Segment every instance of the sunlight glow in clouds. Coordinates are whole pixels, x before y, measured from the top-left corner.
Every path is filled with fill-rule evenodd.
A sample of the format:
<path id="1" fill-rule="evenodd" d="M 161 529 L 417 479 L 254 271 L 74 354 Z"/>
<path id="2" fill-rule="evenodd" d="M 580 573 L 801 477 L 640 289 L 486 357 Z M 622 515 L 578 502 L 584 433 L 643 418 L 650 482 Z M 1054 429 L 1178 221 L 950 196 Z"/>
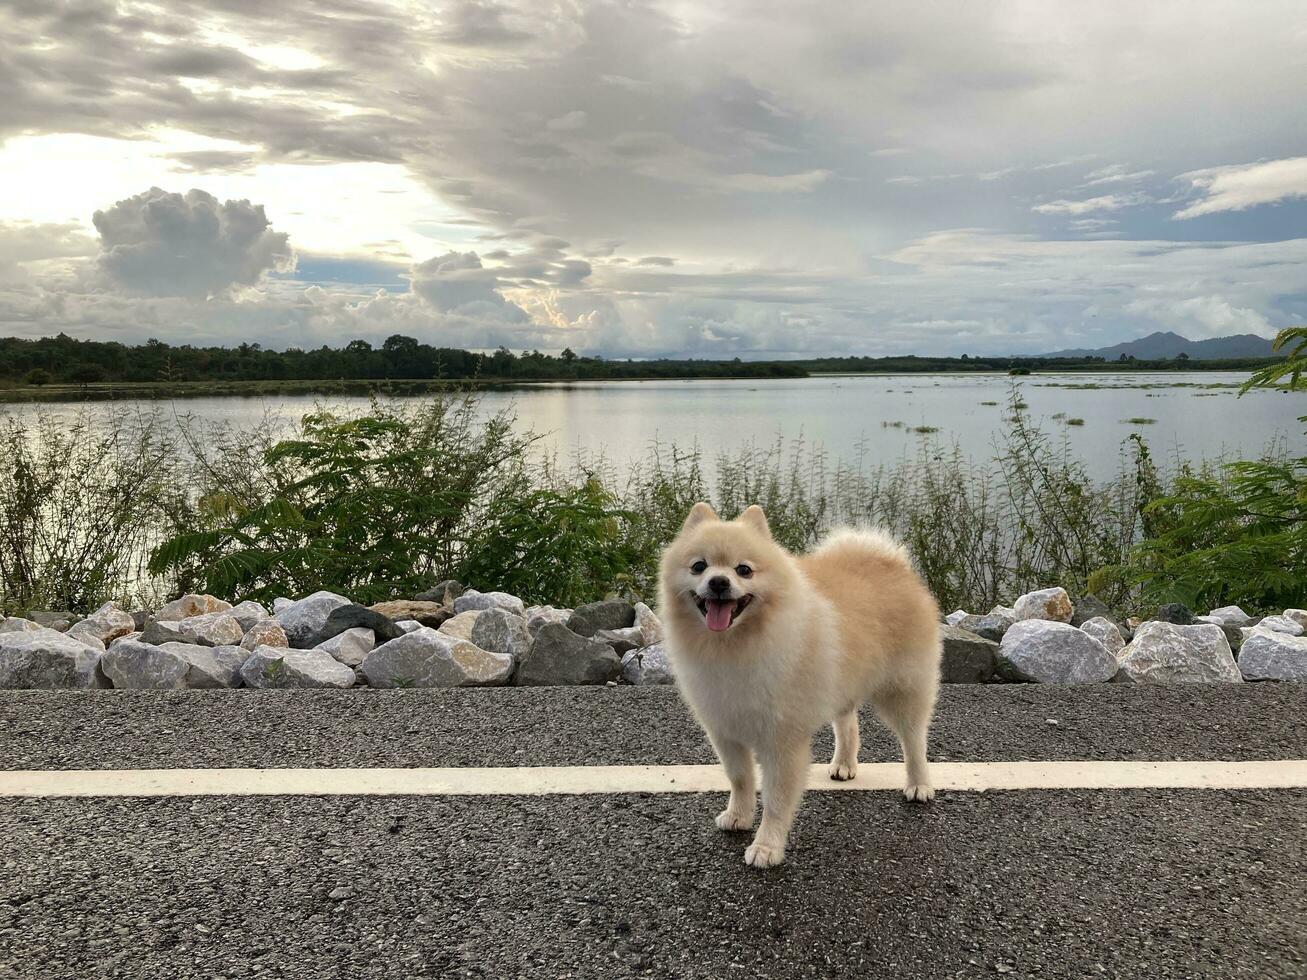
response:
<path id="1" fill-rule="evenodd" d="M 780 356 L 821 353 L 1022 352 L 1109 344 L 1157 329 L 1269 333 L 1307 317 L 1301 274 L 1307 223 L 1307 68 L 1298 0 L 1197 0 L 1181 5 L 997 3 L 839 5 L 814 18 L 807 6 L 756 0 L 441 0 L 359 0 L 279 6 L 176 0 L 48 0 L 12 4 L 0 22 L 0 176 L 0 332 L 141 338 L 176 331 L 198 341 L 320 344 L 406 332 L 433 343 L 577 349 L 613 355 Z M 121 256 L 140 253 L 168 273 L 156 279 Z M 261 206 L 268 226 L 247 240 L 240 233 Z M 97 210 L 123 218 L 104 235 L 91 224 Z M 184 214 L 185 235 L 148 222 Z"/>

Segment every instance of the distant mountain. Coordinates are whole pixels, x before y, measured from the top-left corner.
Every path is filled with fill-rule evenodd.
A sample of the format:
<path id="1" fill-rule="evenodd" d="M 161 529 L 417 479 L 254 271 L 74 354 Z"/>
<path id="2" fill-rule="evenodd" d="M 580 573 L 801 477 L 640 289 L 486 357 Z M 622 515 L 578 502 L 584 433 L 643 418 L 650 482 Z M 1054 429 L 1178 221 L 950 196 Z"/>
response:
<path id="1" fill-rule="evenodd" d="M 1169 359 L 1184 353 L 1193 360 L 1213 360 L 1217 359 L 1272 356 L 1271 341 L 1255 335 L 1247 334 L 1193 341 L 1172 332 L 1157 332 L 1136 340 L 1098 349 L 1075 349 L 1059 351 L 1041 356 L 1054 357 L 1101 357 L 1110 361 L 1119 359 L 1123 354 L 1142 360 Z"/>

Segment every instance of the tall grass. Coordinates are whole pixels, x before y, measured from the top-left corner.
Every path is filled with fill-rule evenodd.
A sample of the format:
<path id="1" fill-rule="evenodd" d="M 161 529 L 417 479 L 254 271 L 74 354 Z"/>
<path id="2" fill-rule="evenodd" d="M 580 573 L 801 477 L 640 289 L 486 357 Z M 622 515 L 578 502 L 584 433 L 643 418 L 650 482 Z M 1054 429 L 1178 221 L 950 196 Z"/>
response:
<path id="1" fill-rule="evenodd" d="M 140 602 L 199 588 L 232 598 L 300 595 L 325 587 L 364 601 L 411 594 L 449 576 L 484 589 L 504 588 L 532 601 L 574 604 L 611 593 L 649 598 L 654 594 L 658 556 L 695 500 L 707 499 L 727 518 L 754 502 L 763 505 L 778 541 L 797 551 L 811 546 L 831 526 L 881 524 L 903 539 L 942 606 L 982 611 L 1032 589 L 1059 583 L 1073 592 L 1091 590 L 1123 612 L 1156 597 L 1146 580 L 1128 572 L 1140 541 L 1161 532 L 1152 503 L 1173 490 L 1137 435 L 1124 443 L 1115 477 L 1094 480 L 1063 437 L 1054 439 L 1029 418 L 1015 388 L 989 459 L 975 460 L 932 435 L 920 441 L 914 455 L 887 465 L 862 452 L 837 460 L 805 440 L 752 445 L 710 458 L 695 446 L 652 444 L 642 458 L 619 468 L 601 457 L 551 458 L 509 413 L 486 417 L 472 395 L 380 402 L 352 415 L 317 411 L 292 424 L 270 420 L 245 429 L 110 411 L 63 427 L 48 416 L 5 421 L 8 444 L 0 493 L 0 603 L 9 612 L 49 605 L 85 609 L 111 598 Z"/>
<path id="2" fill-rule="evenodd" d="M 85 610 L 112 596 L 135 602 L 150 602 L 170 586 L 152 579 L 145 569 L 147 554 L 175 531 L 177 516 L 186 510 L 187 475 L 180 465 L 174 438 L 157 413 L 137 414 L 115 409 L 104 414 L 81 411 L 70 419 L 41 415 L 29 420 L 11 416 L 0 420 L 4 448 L 0 455 L 0 602 L 8 612 L 36 607 Z"/>

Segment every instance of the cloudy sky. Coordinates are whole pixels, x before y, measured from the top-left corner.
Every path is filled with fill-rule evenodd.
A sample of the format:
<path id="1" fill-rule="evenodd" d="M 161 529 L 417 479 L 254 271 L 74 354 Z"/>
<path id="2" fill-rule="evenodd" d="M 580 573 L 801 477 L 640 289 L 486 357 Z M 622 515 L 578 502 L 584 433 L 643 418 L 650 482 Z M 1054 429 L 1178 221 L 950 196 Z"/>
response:
<path id="1" fill-rule="evenodd" d="M 308 347 L 403 333 L 449 346 L 586 350 L 609 355 L 782 356 L 834 353 L 1002 353 L 1109 344 L 1163 328 L 1196 337 L 1273 332 L 1307 317 L 1307 9 L 1300 0 L 854 3 L 529 0 L 308 0 L 296 4 L 248 0 L 0 0 L 0 334 Z"/>

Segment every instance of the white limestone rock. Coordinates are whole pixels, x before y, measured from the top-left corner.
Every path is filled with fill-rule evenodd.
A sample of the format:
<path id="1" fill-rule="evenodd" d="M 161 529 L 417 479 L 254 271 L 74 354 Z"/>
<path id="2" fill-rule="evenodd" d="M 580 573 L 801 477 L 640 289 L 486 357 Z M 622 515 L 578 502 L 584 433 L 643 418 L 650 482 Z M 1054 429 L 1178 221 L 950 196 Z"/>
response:
<path id="1" fill-rule="evenodd" d="M 246 600 L 231 608 L 230 613 L 240 624 L 243 630 L 248 632 L 255 623 L 270 619 L 272 614 L 262 604 L 252 600 Z"/>
<path id="2" fill-rule="evenodd" d="M 101 659 L 101 668 L 116 689 L 195 689 L 228 688 L 241 686 L 240 670 L 249 652 L 233 645 L 213 646 L 171 642 L 157 645 L 124 638 L 114 642 Z"/>
<path id="3" fill-rule="evenodd" d="M 1250 626 L 1257 620 L 1245 612 L 1238 605 L 1231 605 L 1211 610 L 1208 614 L 1212 621 L 1222 624 L 1239 627 Z"/>
<path id="4" fill-rule="evenodd" d="M 1254 628 L 1251 634 L 1244 642 L 1239 655 L 1238 666 L 1245 680 L 1252 681 L 1272 680 L 1295 682 L 1307 682 L 1307 636 L 1293 636 L 1285 633 Z"/>
<path id="5" fill-rule="evenodd" d="M 525 605 L 520 598 L 504 592 L 490 592 L 484 593 L 473 590 L 467 590 L 454 601 L 454 610 L 456 614 L 471 610 L 480 610 L 492 608 L 500 608 L 525 618 Z"/>
<path id="6" fill-rule="evenodd" d="M 510 655 L 516 663 L 530 648 L 532 640 L 524 618 L 501 608 L 493 608 L 481 611 L 472 626 L 468 639 L 476 646 L 484 650 Z"/>
<path id="7" fill-rule="evenodd" d="M 1184 626 L 1158 621 L 1148 621 L 1139 626 L 1131 642 L 1119 654 L 1120 672 L 1116 679 L 1120 682 L 1143 684 L 1166 684 L 1238 682 L 1242 679 L 1223 629 L 1216 624 L 1200 623 Z"/>
<path id="8" fill-rule="evenodd" d="M 16 617 L 6 617 L 0 624 L 0 633 L 7 632 L 34 632 L 44 628 L 40 624 L 24 618 Z"/>
<path id="9" fill-rule="evenodd" d="M 120 637 L 136 630 L 135 620 L 131 613 L 124 610 L 115 602 L 107 602 L 88 617 L 74 624 L 69 628 L 68 633 L 94 637 L 100 644 L 107 644 Z"/>
<path id="10" fill-rule="evenodd" d="M 1013 680 L 1061 684 L 1086 684 L 1110 681 L 1117 671 L 1117 661 L 1098 640 L 1081 630 L 1064 623 L 1038 618 L 1031 618 L 1014 624 L 1004 635 L 999 647 L 999 672 Z"/>
<path id="11" fill-rule="evenodd" d="M 376 646 L 374 631 L 365 627 L 353 627 L 342 632 L 318 645 L 317 649 L 324 650 L 339 662 L 352 668 L 360 666 L 366 657 Z"/>
<path id="12" fill-rule="evenodd" d="M 655 612 L 644 602 L 635 602 L 635 609 L 636 616 L 635 627 L 639 629 L 642 640 L 644 646 L 655 646 L 664 642 L 665 635 L 661 621 Z"/>
<path id="13" fill-rule="evenodd" d="M 199 644 L 209 646 L 239 645 L 246 631 L 237 619 L 228 612 L 219 611 L 188 618 L 169 624 L 185 637 L 191 637 Z"/>
<path id="14" fill-rule="evenodd" d="M 1110 654 L 1116 656 L 1126 645 L 1124 640 L 1116 623 L 1104 617 L 1093 617 L 1082 624 L 1079 628 L 1100 642 Z"/>
<path id="15" fill-rule="evenodd" d="M 46 689 L 107 687 L 107 682 L 97 668 L 103 652 L 79 639 L 48 628 L 39 627 L 35 630 L 25 629 L 0 632 L 0 689 Z"/>
<path id="16" fill-rule="evenodd" d="M 1301 636 L 1304 632 L 1304 626 L 1288 615 L 1276 615 L 1263 618 L 1254 628 L 1267 630 L 1294 636 Z"/>
<path id="17" fill-rule="evenodd" d="M 300 650 L 261 646 L 252 651 L 241 667 L 241 678 L 247 688 L 349 688 L 355 684 L 355 675 L 352 668 L 335 660 L 329 653 L 318 649 Z"/>
<path id="18" fill-rule="evenodd" d="M 505 684 L 513 672 L 514 658 L 508 654 L 484 650 L 468 641 L 428 627 L 422 628 L 378 646 L 363 660 L 362 670 L 372 688 L 495 686 Z"/>
<path id="19" fill-rule="evenodd" d="M 664 645 L 660 643 L 627 652 L 622 658 L 622 679 L 629 684 L 642 686 L 674 684 L 674 680 L 670 660 Z"/>

